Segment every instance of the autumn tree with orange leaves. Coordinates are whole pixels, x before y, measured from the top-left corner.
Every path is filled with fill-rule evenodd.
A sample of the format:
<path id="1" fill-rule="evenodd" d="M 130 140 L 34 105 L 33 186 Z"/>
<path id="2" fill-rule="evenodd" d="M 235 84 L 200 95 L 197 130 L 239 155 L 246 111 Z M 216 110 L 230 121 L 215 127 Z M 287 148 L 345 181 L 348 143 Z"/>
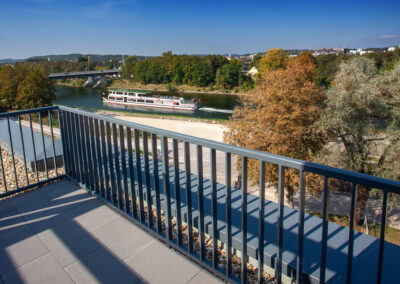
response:
<path id="1" fill-rule="evenodd" d="M 314 82 L 315 70 L 314 57 L 309 53 L 303 53 L 279 68 L 269 70 L 263 73 L 260 81 L 252 93 L 240 97 L 242 105 L 235 108 L 227 130 L 224 134 L 225 141 L 234 145 L 299 159 L 311 161 L 314 154 L 320 150 L 324 143 L 323 136 L 312 127 L 313 123 L 318 120 L 323 110 L 321 105 L 324 99 L 323 93 Z M 288 199 L 293 203 L 293 195 L 299 184 L 299 174 L 294 170 L 288 168 L 285 172 L 285 187 Z M 278 170 L 276 166 L 266 164 L 266 181 L 277 186 Z M 254 182 L 258 182 L 259 174 L 259 161 L 251 160 L 248 164 L 249 179 Z M 240 160 L 236 166 L 240 167 Z"/>

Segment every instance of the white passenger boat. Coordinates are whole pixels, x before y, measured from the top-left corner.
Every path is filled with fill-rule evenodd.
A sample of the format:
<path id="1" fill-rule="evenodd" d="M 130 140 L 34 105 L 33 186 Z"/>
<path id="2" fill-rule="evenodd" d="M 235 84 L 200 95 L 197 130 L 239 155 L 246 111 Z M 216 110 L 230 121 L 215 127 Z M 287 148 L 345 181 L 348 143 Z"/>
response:
<path id="1" fill-rule="evenodd" d="M 178 97 L 162 96 L 156 96 L 151 94 L 147 91 L 140 91 L 134 90 L 120 89 L 108 88 L 108 95 L 103 96 L 103 102 L 113 104 L 132 106 L 173 109 L 180 110 L 193 110 L 197 109 L 197 103 L 195 99 L 190 100 L 186 100 L 183 98 Z"/>

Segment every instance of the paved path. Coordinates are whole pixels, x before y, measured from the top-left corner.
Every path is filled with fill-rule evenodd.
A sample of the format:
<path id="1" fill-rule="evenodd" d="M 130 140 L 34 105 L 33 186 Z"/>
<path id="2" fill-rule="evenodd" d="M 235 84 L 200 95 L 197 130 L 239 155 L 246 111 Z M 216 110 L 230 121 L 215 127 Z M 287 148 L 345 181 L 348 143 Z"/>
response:
<path id="1" fill-rule="evenodd" d="M 143 231 L 100 201 L 70 181 L 64 180 L 18 196 L 0 201 L 0 283 L 77 283 L 221 283 L 221 281 L 179 253 L 167 247 Z"/>

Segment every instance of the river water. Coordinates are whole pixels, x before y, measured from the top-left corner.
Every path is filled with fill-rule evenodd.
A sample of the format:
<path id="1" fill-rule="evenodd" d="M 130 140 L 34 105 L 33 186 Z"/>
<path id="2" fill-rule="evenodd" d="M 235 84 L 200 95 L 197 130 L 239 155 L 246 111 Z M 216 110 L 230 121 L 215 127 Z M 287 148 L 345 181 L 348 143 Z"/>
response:
<path id="1" fill-rule="evenodd" d="M 102 91 L 99 89 L 58 86 L 56 92 L 56 97 L 55 104 L 91 109 L 114 110 L 121 110 L 130 112 L 141 113 L 166 114 L 176 114 L 191 117 L 205 118 L 228 119 L 232 114 L 234 107 L 239 104 L 238 97 L 233 95 L 214 94 L 194 93 L 179 93 L 165 92 L 159 93 L 155 92 L 152 94 L 167 96 L 176 96 L 183 97 L 186 99 L 196 99 L 199 105 L 199 109 L 194 111 L 159 109 L 155 108 L 111 105 L 102 102 Z"/>

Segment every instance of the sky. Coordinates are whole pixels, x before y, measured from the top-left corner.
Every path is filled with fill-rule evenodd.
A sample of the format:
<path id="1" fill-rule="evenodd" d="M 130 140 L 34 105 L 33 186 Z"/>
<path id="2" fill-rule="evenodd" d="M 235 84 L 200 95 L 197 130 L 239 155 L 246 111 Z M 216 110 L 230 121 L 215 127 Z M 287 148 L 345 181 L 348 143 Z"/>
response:
<path id="1" fill-rule="evenodd" d="M 240 54 L 266 51 L 271 48 L 298 49 L 313 49 L 329 47 L 365 48 L 370 47 L 382 47 L 400 44 L 400 0 L 362 0 L 301 1 L 281 0 L 245 0 L 211 0 L 114 0 L 0 0 L 0 59 L 9 58 L 24 58 L 41 55 L 79 53 L 88 54 L 121 54 L 155 56 L 169 50 L 176 54 L 222 54 L 230 52 Z"/>

